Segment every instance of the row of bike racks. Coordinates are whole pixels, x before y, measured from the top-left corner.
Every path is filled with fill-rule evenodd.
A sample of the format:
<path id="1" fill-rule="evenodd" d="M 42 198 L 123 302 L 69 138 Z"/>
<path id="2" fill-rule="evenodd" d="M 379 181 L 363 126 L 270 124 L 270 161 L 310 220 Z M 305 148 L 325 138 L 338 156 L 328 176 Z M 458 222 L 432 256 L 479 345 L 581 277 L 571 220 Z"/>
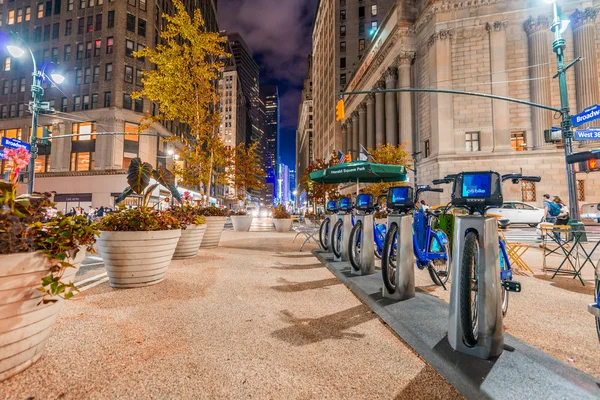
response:
<path id="1" fill-rule="evenodd" d="M 504 348 L 502 290 L 520 291 L 520 283 L 501 281 L 499 255 L 497 218 L 484 216 L 486 208 L 503 204 L 501 185 L 503 180 L 510 179 L 515 183 L 521 180 L 539 181 L 539 177 L 524 177 L 519 174 L 513 174 L 502 177 L 494 171 L 473 173 L 463 173 L 435 181 L 434 184 L 453 183 L 452 204 L 470 209 L 470 215 L 455 216 L 451 271 L 451 290 L 448 326 L 448 339 L 452 348 L 456 351 L 484 359 L 489 359 L 500 355 Z M 409 211 L 415 204 L 412 188 L 401 187 L 388 189 L 388 208 L 395 210 L 388 215 L 386 239 L 383 252 L 395 251 L 395 271 L 387 276 L 395 290 L 390 291 L 385 283 L 382 288 L 382 296 L 397 300 L 407 300 L 415 297 L 415 263 L 413 231 L 413 216 Z M 359 214 L 353 217 L 362 223 L 362 235 L 360 239 L 360 270 L 350 269 L 354 275 L 366 275 L 375 273 L 373 214 Z M 349 231 L 352 227 L 352 213 L 347 211 L 328 215 L 330 227 L 339 220 L 343 220 L 342 248 L 341 257 L 335 257 L 334 261 L 348 261 L 352 245 Z M 333 229 L 329 229 L 328 243 L 333 243 Z M 395 245 L 388 243 L 389 237 L 394 237 Z M 388 254 L 382 254 L 382 260 L 387 260 Z M 382 269 L 388 267 L 382 262 Z"/>

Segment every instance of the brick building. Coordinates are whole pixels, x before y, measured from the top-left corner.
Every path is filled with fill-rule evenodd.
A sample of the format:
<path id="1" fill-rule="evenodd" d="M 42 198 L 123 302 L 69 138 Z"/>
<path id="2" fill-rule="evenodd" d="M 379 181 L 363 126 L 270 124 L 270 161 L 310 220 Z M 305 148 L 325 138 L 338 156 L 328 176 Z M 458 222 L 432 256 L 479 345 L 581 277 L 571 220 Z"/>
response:
<path id="1" fill-rule="evenodd" d="M 58 64 L 66 77 L 65 82 L 57 87 L 48 82 L 44 83 L 45 92 L 43 100 L 48 102 L 57 112 L 40 116 L 39 124 L 48 128 L 53 136 L 76 134 L 81 136 L 53 139 L 46 145 L 40 146 L 40 155 L 36 162 L 35 191 L 56 191 L 59 209 L 79 205 L 112 206 L 114 195 L 126 188 L 126 169 L 130 160 L 138 156 L 154 165 L 172 163 L 168 153 L 169 145 L 162 140 L 171 135 L 182 135 L 187 127 L 171 122 L 154 125 L 145 132 L 155 136 L 139 136 L 135 134 L 140 120 L 145 113 L 157 114 L 157 108 L 146 99 L 132 100 L 131 93 L 141 88 L 142 71 L 151 67 L 147 61 L 134 58 L 131 53 L 146 46 L 155 46 L 159 41 L 159 33 L 166 23 L 162 13 L 173 14 L 174 8 L 171 0 L 58 0 L 39 2 L 3 0 L 0 4 L 0 135 L 29 141 L 31 120 L 27 105 L 31 98 L 30 90 L 32 66 L 29 55 L 17 59 L 11 58 L 5 47 L 9 39 L 8 32 L 16 32 L 29 44 L 39 65 L 51 61 Z M 188 11 L 200 8 L 206 21 L 207 29 L 217 31 L 216 2 L 212 0 L 185 0 Z M 132 133 L 127 135 L 99 135 L 103 132 L 121 132 Z M 0 162 L 0 174 L 8 169 L 7 162 Z"/>
<path id="2" fill-rule="evenodd" d="M 556 57 L 552 51 L 551 8 L 546 2 L 490 0 L 428 2 L 408 0 L 398 0 L 383 22 L 345 88 L 349 91 L 410 87 L 448 89 L 487 93 L 521 99 L 560 108 L 558 81 L 552 78 L 556 71 Z M 494 169 L 502 173 L 517 172 L 543 176 L 540 184 L 505 185 L 505 198 L 541 204 L 542 194 L 547 192 L 567 199 L 564 152 L 561 144 L 546 144 L 543 131 L 561 123 L 552 112 L 514 103 L 460 95 L 429 93 L 377 93 L 373 95 L 355 95 L 346 97 L 346 120 L 343 124 L 341 138 L 330 150 L 339 146 L 346 150 L 357 150 L 360 145 L 373 148 L 380 143 L 406 143 L 409 151 L 419 153 L 417 182 L 424 184 L 447 174 L 468 170 Z M 573 115 L 599 102 L 598 71 L 598 47 L 600 43 L 596 18 L 597 10 L 584 0 L 565 3 L 562 11 L 572 22 L 565 34 L 567 63 L 580 55 L 583 60 L 568 72 L 569 103 Z M 600 201 L 600 176 L 592 174 L 577 174 L 579 201 L 583 203 Z M 433 203 L 446 203 L 449 199 L 449 190 L 442 195 L 431 194 L 428 200 Z M 574 142 L 574 152 L 598 143 Z M 318 128 L 315 132 L 317 143 L 322 143 L 321 132 Z"/>

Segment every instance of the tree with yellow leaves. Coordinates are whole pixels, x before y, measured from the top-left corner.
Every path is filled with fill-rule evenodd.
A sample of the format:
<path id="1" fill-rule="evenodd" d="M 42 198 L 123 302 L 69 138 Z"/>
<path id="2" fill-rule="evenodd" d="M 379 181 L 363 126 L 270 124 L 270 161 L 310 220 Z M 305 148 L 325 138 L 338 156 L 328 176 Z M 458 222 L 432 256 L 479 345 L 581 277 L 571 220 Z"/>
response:
<path id="1" fill-rule="evenodd" d="M 162 14 L 167 22 L 166 28 L 161 34 L 162 42 L 153 49 L 147 47 L 134 53 L 134 57 L 145 58 L 157 67 L 143 72 L 143 89 L 131 95 L 135 99 L 145 97 L 158 104 L 160 113 L 156 116 L 146 115 L 140 129 L 145 129 L 150 125 L 161 120 L 177 121 L 186 124 L 190 127 L 190 133 L 171 139 L 181 141 L 184 146 L 179 155 L 185 164 L 184 168 L 194 172 L 185 172 L 180 175 L 183 185 L 201 186 L 193 183 L 204 183 L 205 193 L 210 196 L 212 177 L 225 175 L 227 161 L 230 157 L 219 137 L 218 129 L 220 122 L 219 108 L 218 81 L 223 65 L 223 60 L 230 56 L 225 51 L 226 39 L 218 33 L 207 31 L 201 12 L 197 8 L 190 17 L 181 0 L 174 0 L 175 15 Z"/>
<path id="2" fill-rule="evenodd" d="M 368 151 L 372 158 L 374 163 L 392 165 L 404 165 L 408 169 L 412 168 L 410 162 L 411 160 L 410 155 L 406 150 L 406 143 L 395 146 L 388 144 L 383 145 L 378 144 L 376 149 L 369 148 Z M 371 193 L 376 197 L 387 191 L 390 187 L 407 185 L 407 182 L 383 182 L 381 183 L 376 183 L 368 185 L 363 191 L 366 193 Z"/>
<path id="3" fill-rule="evenodd" d="M 337 165 L 337 158 L 334 153 L 330 158 L 328 162 L 322 159 L 317 159 L 307 166 L 304 173 L 301 178 L 301 186 L 306 189 L 307 199 L 313 202 L 313 212 L 316 212 L 316 206 L 319 202 L 325 206 L 326 199 L 336 199 L 340 197 L 339 190 L 339 184 L 329 184 L 313 182 L 310 178 L 310 173 Z"/>
<path id="4" fill-rule="evenodd" d="M 233 157 L 233 165 L 232 182 L 236 192 L 236 198 L 247 205 L 247 192 L 250 190 L 260 191 L 266 186 L 265 181 L 266 174 L 263 169 L 260 155 L 258 152 L 258 141 L 248 146 L 244 143 L 240 143 L 235 149 L 235 153 Z"/>

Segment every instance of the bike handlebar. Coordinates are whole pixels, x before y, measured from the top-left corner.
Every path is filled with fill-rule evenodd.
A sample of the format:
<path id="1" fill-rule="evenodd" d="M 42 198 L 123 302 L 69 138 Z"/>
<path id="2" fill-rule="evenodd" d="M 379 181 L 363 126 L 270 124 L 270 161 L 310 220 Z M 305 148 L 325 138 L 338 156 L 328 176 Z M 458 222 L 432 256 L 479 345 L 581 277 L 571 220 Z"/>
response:
<path id="1" fill-rule="evenodd" d="M 445 178 L 441 179 L 435 179 L 431 182 L 435 185 L 448 184 L 453 183 L 453 179 Z"/>
<path id="2" fill-rule="evenodd" d="M 540 176 L 524 176 L 520 173 L 515 173 L 513 174 L 508 174 L 502 175 L 502 181 L 511 180 L 516 184 L 520 181 L 538 182 L 542 181 Z"/>

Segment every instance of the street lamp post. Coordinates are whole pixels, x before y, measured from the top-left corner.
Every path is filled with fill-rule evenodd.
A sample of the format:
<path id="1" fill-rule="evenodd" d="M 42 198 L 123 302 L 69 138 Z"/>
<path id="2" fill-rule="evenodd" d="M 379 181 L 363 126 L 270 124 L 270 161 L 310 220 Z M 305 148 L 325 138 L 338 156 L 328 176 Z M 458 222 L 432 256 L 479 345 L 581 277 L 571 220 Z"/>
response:
<path id="1" fill-rule="evenodd" d="M 553 50 L 557 57 L 557 73 L 555 77 L 558 77 L 559 83 L 562 121 L 561 126 L 563 137 L 564 149 L 565 157 L 569 156 L 572 152 L 572 143 L 573 137 L 572 124 L 568 100 L 568 94 L 566 72 L 578 59 L 565 66 L 564 63 L 564 51 L 566 42 L 562 35 L 569 23 L 569 20 L 562 20 L 556 0 L 544 0 L 548 3 L 552 3 L 553 9 L 553 21 L 551 29 L 554 33 Z M 565 158 L 567 182 L 568 198 L 570 209 L 570 225 L 579 225 L 580 222 L 575 175 L 572 166 L 567 163 Z"/>
<path id="2" fill-rule="evenodd" d="M 42 69 L 38 70 L 37 64 L 31 48 L 23 41 L 13 34 L 16 40 L 22 43 L 28 51 L 31 57 L 33 64 L 33 79 L 31 89 L 33 100 L 29 102 L 29 108 L 32 114 L 32 123 L 30 139 L 30 151 L 31 155 L 28 168 L 28 178 L 27 193 L 32 194 L 34 190 L 35 164 L 37 157 L 37 139 L 38 117 L 40 111 L 52 111 L 49 103 L 42 102 L 44 91 L 42 85 L 44 78 L 51 78 L 50 81 L 59 84 L 65 81 L 65 77 L 53 71 L 49 71 L 50 77 L 46 74 L 46 68 L 52 64 L 44 65 Z M 6 47 L 10 55 L 15 58 L 20 58 L 26 53 L 21 47 L 14 45 L 8 45 Z"/>

